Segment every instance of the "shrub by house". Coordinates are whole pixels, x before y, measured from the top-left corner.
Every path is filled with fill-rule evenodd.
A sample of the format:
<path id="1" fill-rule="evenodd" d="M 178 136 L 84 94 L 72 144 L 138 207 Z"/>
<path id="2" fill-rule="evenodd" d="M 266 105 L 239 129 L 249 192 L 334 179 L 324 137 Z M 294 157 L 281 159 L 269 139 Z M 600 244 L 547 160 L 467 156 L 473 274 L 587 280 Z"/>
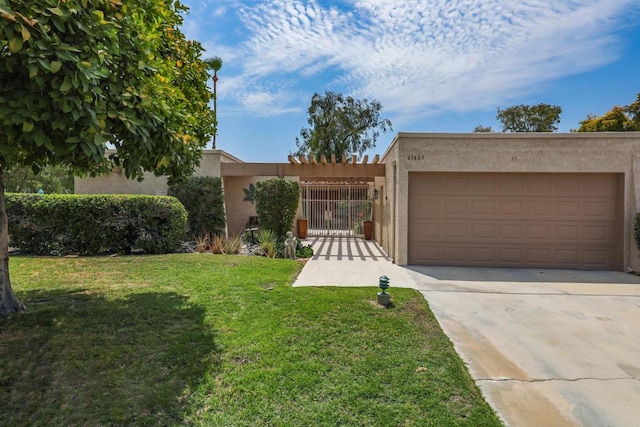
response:
<path id="1" fill-rule="evenodd" d="M 271 230 L 275 232 L 278 240 L 284 240 L 286 232 L 292 229 L 298 205 L 300 190 L 299 183 L 282 178 L 273 178 L 257 182 L 255 192 L 255 204 L 261 228 Z"/>

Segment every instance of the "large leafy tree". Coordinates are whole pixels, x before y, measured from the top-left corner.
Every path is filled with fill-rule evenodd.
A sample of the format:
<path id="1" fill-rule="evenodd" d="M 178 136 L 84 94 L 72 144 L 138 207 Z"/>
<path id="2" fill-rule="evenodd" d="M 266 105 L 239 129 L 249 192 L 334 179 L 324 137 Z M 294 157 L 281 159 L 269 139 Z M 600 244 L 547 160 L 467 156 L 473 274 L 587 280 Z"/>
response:
<path id="1" fill-rule="evenodd" d="M 635 101 L 631 104 L 625 107 L 625 109 L 629 116 L 632 121 L 634 121 L 640 128 L 640 93 L 638 93 L 638 94 Z"/>
<path id="2" fill-rule="evenodd" d="M 535 105 L 518 105 L 503 109 L 498 108 L 496 117 L 502 126 L 501 128 L 502 132 L 553 132 L 557 130 L 560 121 L 561 107 L 542 103 Z"/>
<path id="3" fill-rule="evenodd" d="M 175 0 L 0 0 L 0 186 L 0 309 L 1 316 L 25 309 L 12 293 L 9 272 L 7 219 L 4 204 L 3 172 L 19 166 L 29 166 L 36 172 L 49 165 L 69 167 L 74 173 L 95 175 L 110 170 L 113 165 L 120 166 L 128 178 L 140 178 L 144 170 L 174 177 L 188 175 L 199 162 L 202 149 L 215 131 L 214 115 L 208 106 L 212 96 L 206 85 L 208 67 L 201 58 L 202 48 L 199 43 L 187 40 L 179 29 L 185 9 Z M 106 148 L 115 148 L 116 154 L 105 158 Z"/>
<path id="4" fill-rule="evenodd" d="M 640 92 L 635 102 L 627 106 L 615 106 L 609 111 L 602 116 L 588 115 L 586 119 L 580 122 L 580 127 L 576 130 L 579 132 L 615 132 L 640 131 Z"/>
<path id="5" fill-rule="evenodd" d="M 344 155 L 355 154 L 362 155 L 367 149 L 374 148 L 381 131 L 393 130 L 391 120 L 381 118 L 382 105 L 378 101 L 358 100 L 350 96 L 346 97 L 339 93 L 327 91 L 324 95 L 314 93 L 308 110 L 309 116 L 307 121 L 310 127 L 301 129 L 300 138 L 296 138 L 297 155 L 322 155 L 329 156 L 334 153 L 339 160 Z"/>

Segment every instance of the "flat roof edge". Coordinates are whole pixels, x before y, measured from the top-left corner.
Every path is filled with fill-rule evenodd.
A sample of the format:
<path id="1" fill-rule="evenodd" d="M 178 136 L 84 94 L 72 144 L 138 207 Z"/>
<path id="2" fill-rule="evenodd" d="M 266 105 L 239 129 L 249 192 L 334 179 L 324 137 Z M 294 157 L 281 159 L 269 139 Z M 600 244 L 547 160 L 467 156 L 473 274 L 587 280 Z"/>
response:
<path id="1" fill-rule="evenodd" d="M 489 138 L 496 139 L 528 139 L 569 138 L 583 139 L 592 138 L 604 138 L 636 139 L 640 138 L 640 132 L 526 132 L 497 132 L 475 133 L 440 133 L 418 132 L 399 132 L 390 145 L 398 139 L 403 138 L 430 138 L 453 139 L 485 139 Z"/>

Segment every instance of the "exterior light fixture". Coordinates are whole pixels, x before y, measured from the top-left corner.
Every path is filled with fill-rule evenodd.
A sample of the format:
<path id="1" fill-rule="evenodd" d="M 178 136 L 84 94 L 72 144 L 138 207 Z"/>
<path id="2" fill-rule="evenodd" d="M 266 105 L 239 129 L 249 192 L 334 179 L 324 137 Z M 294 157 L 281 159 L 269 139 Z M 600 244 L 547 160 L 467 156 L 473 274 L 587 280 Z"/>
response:
<path id="1" fill-rule="evenodd" d="M 391 303 L 391 298 L 390 294 L 386 293 L 386 291 L 389 287 L 390 280 L 387 276 L 383 275 L 383 276 L 379 277 L 379 286 L 382 291 L 377 293 L 377 303 L 388 308 Z"/>
<path id="2" fill-rule="evenodd" d="M 378 199 L 379 195 L 379 194 L 378 190 L 374 188 L 373 195 L 373 199 L 376 200 Z"/>

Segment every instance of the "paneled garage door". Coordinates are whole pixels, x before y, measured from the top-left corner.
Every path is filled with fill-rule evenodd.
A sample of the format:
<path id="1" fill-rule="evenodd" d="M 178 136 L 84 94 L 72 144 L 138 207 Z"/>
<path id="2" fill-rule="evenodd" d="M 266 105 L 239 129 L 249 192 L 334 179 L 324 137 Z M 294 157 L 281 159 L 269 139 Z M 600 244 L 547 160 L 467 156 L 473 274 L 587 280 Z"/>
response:
<path id="1" fill-rule="evenodd" d="M 611 270 L 621 268 L 622 239 L 619 235 L 619 217 L 621 198 L 619 194 L 619 174 L 527 174 L 505 173 L 409 173 L 409 198 L 408 263 L 416 265 L 531 267 Z"/>

